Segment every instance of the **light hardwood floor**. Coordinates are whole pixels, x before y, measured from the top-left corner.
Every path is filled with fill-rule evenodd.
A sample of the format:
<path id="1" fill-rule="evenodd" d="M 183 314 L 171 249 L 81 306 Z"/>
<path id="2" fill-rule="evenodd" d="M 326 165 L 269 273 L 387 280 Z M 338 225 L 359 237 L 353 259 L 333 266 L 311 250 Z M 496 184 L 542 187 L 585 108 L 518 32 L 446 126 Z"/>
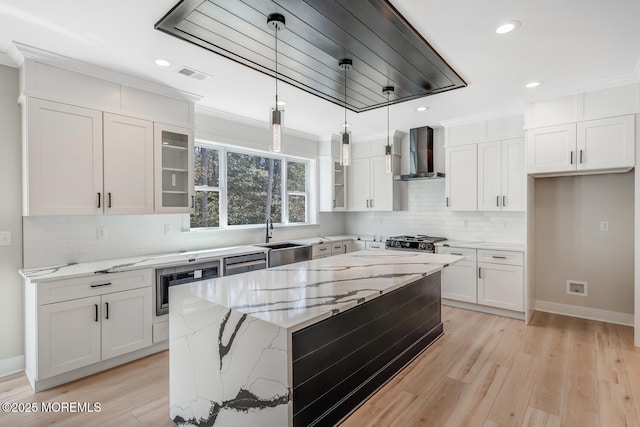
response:
<path id="1" fill-rule="evenodd" d="M 633 348 L 633 328 L 537 312 L 528 327 L 522 321 L 443 306 L 445 335 L 416 359 L 345 421 L 340 427 L 427 426 L 553 426 L 599 427 L 640 426 L 640 349 Z M 22 374 L 0 380 L 0 402 L 101 402 L 101 413 L 67 414 L 17 414 L 0 412 L 0 425 L 40 426 L 51 424 L 66 426 L 89 425 L 112 426 L 173 426 L 168 413 L 168 352 L 163 352 L 60 387 L 34 394 Z"/>

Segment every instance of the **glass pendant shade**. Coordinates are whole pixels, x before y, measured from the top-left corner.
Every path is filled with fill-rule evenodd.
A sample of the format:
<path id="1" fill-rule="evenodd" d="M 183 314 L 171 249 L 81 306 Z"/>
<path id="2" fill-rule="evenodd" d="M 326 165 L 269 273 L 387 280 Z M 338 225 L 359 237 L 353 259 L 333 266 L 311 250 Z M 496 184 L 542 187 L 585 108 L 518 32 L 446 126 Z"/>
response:
<path id="1" fill-rule="evenodd" d="M 341 148 L 342 146 L 341 155 L 341 165 L 348 166 L 350 165 L 350 155 L 351 157 L 350 148 L 350 136 L 348 132 L 344 131 L 342 134 L 342 141 Z"/>
<path id="2" fill-rule="evenodd" d="M 272 112 L 272 152 L 281 152 L 281 135 L 282 115 L 282 111 L 275 108 Z"/>
<path id="3" fill-rule="evenodd" d="M 391 173 L 392 171 L 392 162 L 391 147 L 392 146 L 388 145 L 385 148 L 385 169 L 386 173 Z"/>

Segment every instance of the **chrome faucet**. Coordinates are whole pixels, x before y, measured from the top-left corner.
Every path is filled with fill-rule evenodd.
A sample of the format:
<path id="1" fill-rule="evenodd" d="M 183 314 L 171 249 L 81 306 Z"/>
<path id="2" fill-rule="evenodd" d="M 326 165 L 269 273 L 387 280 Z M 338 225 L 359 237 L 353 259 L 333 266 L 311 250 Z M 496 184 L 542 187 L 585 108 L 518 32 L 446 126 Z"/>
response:
<path id="1" fill-rule="evenodd" d="M 269 241 L 272 237 L 272 232 L 270 235 L 269 229 L 273 230 L 274 229 L 272 220 L 271 218 L 267 218 L 266 223 L 266 228 L 265 243 L 269 243 Z"/>

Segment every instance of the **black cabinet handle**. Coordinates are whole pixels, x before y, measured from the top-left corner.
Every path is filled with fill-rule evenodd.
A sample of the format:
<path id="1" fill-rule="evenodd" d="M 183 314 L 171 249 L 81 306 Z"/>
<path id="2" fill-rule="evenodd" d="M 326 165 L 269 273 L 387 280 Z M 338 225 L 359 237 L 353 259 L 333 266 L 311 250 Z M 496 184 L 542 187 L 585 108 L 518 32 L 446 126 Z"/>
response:
<path id="1" fill-rule="evenodd" d="M 507 257 L 505 256 L 497 256 L 493 255 L 492 258 L 497 259 L 507 259 Z"/>
<path id="2" fill-rule="evenodd" d="M 573 151 L 571 151 L 570 154 L 570 164 L 573 164 Z"/>
<path id="3" fill-rule="evenodd" d="M 194 196 L 192 194 L 191 199 L 191 208 L 193 209 L 195 206 Z"/>
<path id="4" fill-rule="evenodd" d="M 481 271 L 481 267 L 478 267 L 478 278 L 482 279 L 480 278 L 482 278 Z"/>
<path id="5" fill-rule="evenodd" d="M 109 303 L 107 302 L 105 302 L 106 314 L 106 315 L 105 319 L 109 320 Z"/>
<path id="6" fill-rule="evenodd" d="M 464 256 L 462 253 L 452 253 L 454 252 L 450 253 L 451 255 Z"/>
<path id="7" fill-rule="evenodd" d="M 98 322 L 99 321 L 98 314 L 98 304 L 94 304 L 95 310 L 95 322 Z"/>
<path id="8" fill-rule="evenodd" d="M 89 286 L 92 288 L 96 288 L 100 287 L 109 286 L 113 283 L 109 282 L 107 283 L 97 284 L 93 284 Z"/>
<path id="9" fill-rule="evenodd" d="M 97 194 L 97 207 L 100 208 L 101 206 L 101 194 L 99 191 Z"/>
<path id="10" fill-rule="evenodd" d="M 580 153 L 580 157 L 579 162 L 582 163 L 583 163 L 583 151 L 581 148 Z"/>
<path id="11" fill-rule="evenodd" d="M 112 206 L 112 193 L 109 192 L 108 195 L 108 208 L 111 208 Z"/>
<path id="12" fill-rule="evenodd" d="M 445 206 L 448 207 L 449 207 L 449 197 L 446 197 L 445 201 L 446 199 Z"/>
<path id="13" fill-rule="evenodd" d="M 496 198 L 496 206 L 498 207 L 500 206 L 499 201 L 500 201 L 500 197 L 499 194 Z"/>
<path id="14" fill-rule="evenodd" d="M 503 207 L 506 206 L 506 196 L 503 195 L 502 198 L 503 198 L 502 205 Z"/>

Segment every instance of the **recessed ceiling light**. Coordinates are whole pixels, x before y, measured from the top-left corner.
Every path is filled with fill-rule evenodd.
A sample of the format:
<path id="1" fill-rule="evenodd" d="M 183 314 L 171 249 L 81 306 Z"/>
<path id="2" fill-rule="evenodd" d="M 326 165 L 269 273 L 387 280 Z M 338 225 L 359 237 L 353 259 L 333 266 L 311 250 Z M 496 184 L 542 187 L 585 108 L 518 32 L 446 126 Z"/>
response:
<path id="1" fill-rule="evenodd" d="M 161 67 L 167 67 L 171 66 L 171 62 L 167 61 L 169 60 L 161 59 L 156 59 L 155 62 L 155 64 Z"/>
<path id="2" fill-rule="evenodd" d="M 422 112 L 428 110 L 428 107 L 424 106 L 420 106 L 415 109 L 415 110 L 419 112 Z"/>
<path id="3" fill-rule="evenodd" d="M 510 21 L 502 24 L 495 29 L 496 34 L 505 34 L 510 32 L 518 28 L 521 24 L 519 21 Z"/>
<path id="4" fill-rule="evenodd" d="M 533 88 L 538 86 L 543 82 L 537 81 L 533 81 L 528 83 L 524 86 L 527 88 Z"/>
<path id="5" fill-rule="evenodd" d="M 279 106 L 284 106 L 286 105 L 286 101 L 278 101 L 277 104 Z"/>

